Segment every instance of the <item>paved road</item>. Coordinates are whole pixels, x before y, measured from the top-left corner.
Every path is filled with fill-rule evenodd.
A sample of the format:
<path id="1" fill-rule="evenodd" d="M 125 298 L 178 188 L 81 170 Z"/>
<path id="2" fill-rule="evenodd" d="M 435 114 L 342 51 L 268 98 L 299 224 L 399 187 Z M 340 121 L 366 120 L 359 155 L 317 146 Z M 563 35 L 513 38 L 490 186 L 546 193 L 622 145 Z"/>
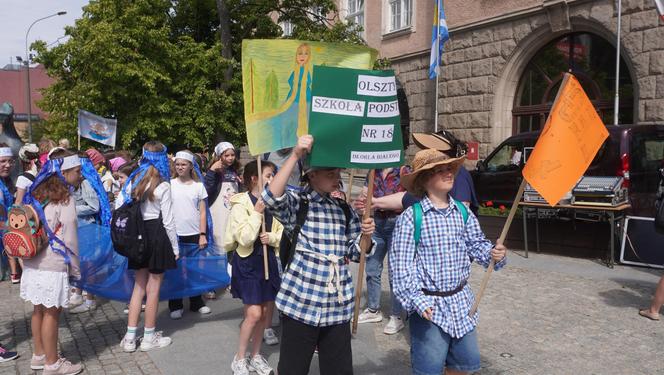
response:
<path id="1" fill-rule="evenodd" d="M 648 304 L 661 271 L 619 266 L 611 270 L 595 261 L 536 254 L 525 260 L 518 253 L 511 253 L 509 267 L 494 273 L 481 308 L 482 315 L 478 330 L 482 360 L 482 374 L 664 374 L 664 360 L 661 353 L 664 346 L 664 322 L 653 322 L 637 316 L 637 308 Z M 157 325 L 174 339 L 173 345 L 160 351 L 130 354 L 121 353 L 117 346 L 127 323 L 120 303 L 105 303 L 92 314 L 64 315 L 60 333 L 62 351 L 71 359 L 83 359 L 89 374 L 230 374 L 230 364 L 237 342 L 238 325 L 241 319 L 242 304 L 226 295 L 210 303 L 213 313 L 205 317 L 189 312 L 181 321 L 170 321 L 164 302 Z M 409 361 L 407 329 L 394 336 L 385 336 L 382 332 L 382 324 L 361 325 L 357 336 L 353 341 L 355 374 L 407 374 Z M 19 351 L 23 355 L 18 361 L 0 364 L 0 374 L 30 374 L 28 363 L 31 351 L 28 333 L 30 306 L 18 300 L 18 287 L 2 281 L 0 288 L 0 342 Z M 278 347 L 265 347 L 264 351 L 270 363 L 276 366 L 278 359 Z M 471 283 L 476 291 L 484 271 L 477 267 L 473 271 Z M 388 292 L 384 285 L 383 301 L 386 309 Z M 314 360 L 311 373 L 318 374 L 318 365 Z"/>

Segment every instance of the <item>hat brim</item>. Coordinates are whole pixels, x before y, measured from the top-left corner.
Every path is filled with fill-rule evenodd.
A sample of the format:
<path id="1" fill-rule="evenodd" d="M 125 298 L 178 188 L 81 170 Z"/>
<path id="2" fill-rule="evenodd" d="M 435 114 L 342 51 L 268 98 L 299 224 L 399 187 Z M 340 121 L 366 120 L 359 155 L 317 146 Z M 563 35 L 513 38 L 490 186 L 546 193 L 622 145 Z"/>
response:
<path id="1" fill-rule="evenodd" d="M 454 168 L 454 175 L 456 176 L 463 163 L 466 157 L 464 156 L 457 158 L 450 158 L 443 160 L 427 164 L 417 170 L 405 175 L 401 176 L 400 183 L 408 192 L 412 193 L 414 189 L 415 180 L 420 173 L 427 171 L 437 166 L 447 164 L 451 164 Z"/>
<path id="2" fill-rule="evenodd" d="M 413 133 L 412 136 L 414 142 L 419 148 L 424 149 L 434 149 L 440 151 L 447 151 L 452 149 L 452 145 L 446 140 L 442 137 L 437 134 L 433 133 Z"/>

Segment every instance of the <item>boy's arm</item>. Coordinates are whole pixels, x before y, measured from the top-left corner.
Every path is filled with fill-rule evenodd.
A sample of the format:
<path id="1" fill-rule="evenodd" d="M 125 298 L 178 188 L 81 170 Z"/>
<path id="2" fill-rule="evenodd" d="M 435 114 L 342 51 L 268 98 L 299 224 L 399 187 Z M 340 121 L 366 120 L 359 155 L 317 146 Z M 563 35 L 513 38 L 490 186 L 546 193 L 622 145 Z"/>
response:
<path id="1" fill-rule="evenodd" d="M 464 235 L 463 235 L 469 255 L 479 264 L 487 268 L 491 259 L 491 252 L 494 246 L 485 236 L 480 227 L 479 222 L 475 215 L 469 211 L 468 214 L 468 221 L 465 225 Z M 495 270 L 498 270 L 506 265 L 506 257 L 503 257 L 500 261 L 495 263 Z"/>
<path id="2" fill-rule="evenodd" d="M 361 251 L 360 242 L 363 232 L 370 231 L 372 235 L 375 226 L 373 220 L 373 218 L 371 218 L 363 224 L 357 212 L 353 210 L 349 210 L 351 214 L 350 221 L 348 224 L 347 236 L 346 241 L 347 239 L 348 256 L 349 260 L 355 262 L 359 262 Z M 370 247 L 366 254 L 368 256 L 372 256 L 376 247 L 376 242 L 372 237 Z M 363 226 L 366 229 L 363 231 Z"/>
<path id="3" fill-rule="evenodd" d="M 267 190 L 269 190 L 274 198 L 278 199 L 283 196 L 288 182 L 288 180 L 297 164 L 298 160 L 303 157 L 308 153 L 309 153 L 313 144 L 313 138 L 310 134 L 299 137 L 298 142 L 290 156 L 282 166 L 274 177 L 272 181 L 268 186 Z"/>
<path id="4" fill-rule="evenodd" d="M 390 279 L 394 294 L 407 312 L 415 311 L 422 316 L 427 309 L 433 309 L 434 304 L 429 296 L 424 295 L 419 284 L 415 259 L 415 248 L 413 218 L 413 211 L 412 208 L 405 211 L 397 220 L 392 240 L 392 248 L 388 253 L 388 262 Z"/>
<path id="5" fill-rule="evenodd" d="M 80 188 L 81 190 L 81 195 L 83 200 L 83 204 L 77 204 L 76 207 L 77 214 L 80 216 L 86 216 L 93 215 L 99 213 L 100 209 L 99 199 L 96 192 L 87 181 L 83 181 Z"/>

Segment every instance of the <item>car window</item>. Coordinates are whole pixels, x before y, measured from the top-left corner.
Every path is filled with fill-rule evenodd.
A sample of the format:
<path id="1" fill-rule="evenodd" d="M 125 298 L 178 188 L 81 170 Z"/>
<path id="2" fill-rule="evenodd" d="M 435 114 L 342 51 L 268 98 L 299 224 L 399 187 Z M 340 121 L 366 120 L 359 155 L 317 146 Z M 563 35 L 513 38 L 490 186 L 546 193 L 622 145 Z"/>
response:
<path id="1" fill-rule="evenodd" d="M 631 151 L 630 159 L 632 164 L 631 170 L 635 172 L 653 172 L 662 166 L 662 161 L 664 157 L 664 137 L 658 137 L 652 133 L 648 138 L 640 134 L 634 137 L 633 148 L 629 151 Z"/>
<path id="2" fill-rule="evenodd" d="M 523 159 L 523 147 L 519 144 L 504 144 L 500 149 L 495 152 L 491 158 L 486 161 L 487 171 L 496 172 L 520 169 Z"/>

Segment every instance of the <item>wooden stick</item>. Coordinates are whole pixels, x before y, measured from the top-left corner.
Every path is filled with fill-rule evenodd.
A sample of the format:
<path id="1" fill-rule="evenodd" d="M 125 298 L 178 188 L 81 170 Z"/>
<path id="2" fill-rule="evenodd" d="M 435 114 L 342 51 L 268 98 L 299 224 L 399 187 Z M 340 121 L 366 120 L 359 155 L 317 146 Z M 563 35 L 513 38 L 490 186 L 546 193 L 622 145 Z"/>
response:
<path id="1" fill-rule="evenodd" d="M 518 190 L 512 206 L 499 238 L 496 243 L 498 245 L 502 245 L 504 242 L 512 222 L 515 215 L 525 187 L 527 182 L 525 178 L 523 178 Z M 495 267 L 495 263 L 493 259 L 491 259 L 489 266 L 482 280 L 481 285 L 473 305 L 469 312 L 469 316 L 473 316 L 477 310 L 481 299 L 485 291 L 490 276 Z"/>
<path id="2" fill-rule="evenodd" d="M 356 283 L 355 296 L 355 302 L 352 326 L 352 334 L 356 334 L 363 286 L 364 271 L 366 262 L 366 252 L 371 246 L 371 235 L 366 235 L 362 234 L 360 241 L 360 258 L 358 274 L 358 278 Z M 375 170 L 372 169 L 369 174 L 367 196 L 364 213 L 362 219 L 363 221 L 371 217 L 371 204 L 374 188 L 374 182 Z"/>
<path id="3" fill-rule="evenodd" d="M 265 280 L 269 280 L 268 256 L 267 245 L 263 243 L 263 252 L 264 274 Z M 261 156 L 257 157 L 258 181 L 258 185 L 262 188 L 263 184 L 262 173 L 262 165 Z M 266 231 L 266 224 L 264 218 L 264 214 L 261 214 L 261 234 L 264 234 Z"/>
<path id="4" fill-rule="evenodd" d="M 350 171 L 349 181 L 348 186 L 346 198 L 346 200 L 349 204 L 351 201 L 351 197 L 353 185 L 353 181 L 354 177 L 355 169 L 351 168 Z"/>

